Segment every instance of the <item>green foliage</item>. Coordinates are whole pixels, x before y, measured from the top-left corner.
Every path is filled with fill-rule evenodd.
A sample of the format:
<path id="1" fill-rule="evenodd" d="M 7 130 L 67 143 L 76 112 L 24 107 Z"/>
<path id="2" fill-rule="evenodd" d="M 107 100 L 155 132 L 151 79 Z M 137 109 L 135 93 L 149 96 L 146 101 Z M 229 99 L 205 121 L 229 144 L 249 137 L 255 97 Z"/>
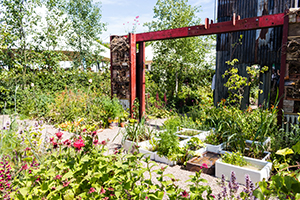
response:
<path id="1" fill-rule="evenodd" d="M 226 70 L 224 74 L 222 76 L 223 78 L 228 77 L 228 78 L 227 82 L 223 85 L 228 88 L 229 96 L 229 103 L 236 103 L 241 104 L 243 98 L 244 92 L 245 87 L 253 85 L 254 83 L 251 79 L 257 78 L 258 73 L 263 73 L 268 70 L 268 67 L 264 67 L 260 70 L 253 67 L 248 67 L 246 68 L 248 76 L 249 77 L 244 77 L 238 74 L 238 68 L 234 66 L 239 61 L 236 59 L 231 60 L 233 61 L 227 61 L 226 63 L 230 66 L 231 66 L 229 70 Z M 260 93 L 262 93 L 262 90 L 260 90 Z"/>
<path id="2" fill-rule="evenodd" d="M 159 90 L 161 94 L 166 93 L 168 99 L 176 102 L 172 103 L 178 104 L 177 99 L 180 92 L 185 84 L 192 88 L 193 92 L 199 84 L 202 86 L 207 84 L 207 78 L 211 72 L 208 70 L 204 70 L 211 67 L 211 63 L 205 63 L 205 53 L 209 52 L 212 43 L 209 37 L 199 38 L 201 37 L 188 37 L 190 38 L 185 38 L 160 41 L 156 41 L 151 44 L 154 48 L 155 56 L 153 60 L 152 68 L 151 72 L 153 76 L 153 80 L 159 85 Z M 174 1 L 170 0 L 158 0 L 154 8 L 154 21 L 144 24 L 144 26 L 148 27 L 149 31 L 156 31 L 191 26 L 201 24 L 201 20 L 197 16 L 199 11 L 199 7 L 189 5 L 187 0 Z"/>
<path id="3" fill-rule="evenodd" d="M 70 45 L 73 50 L 79 53 L 74 55 L 73 62 L 75 68 L 80 66 L 84 68 L 89 67 L 94 64 L 98 61 L 102 59 L 100 55 L 101 50 L 101 46 L 100 35 L 105 28 L 105 24 L 101 22 L 101 17 L 102 17 L 99 3 L 94 3 L 93 0 L 71 0 L 66 2 L 65 12 L 67 13 L 70 24 L 70 28 L 67 34 L 67 44 Z"/>
<path id="4" fill-rule="evenodd" d="M 171 161 L 175 161 L 177 158 L 177 154 L 179 151 L 179 140 L 177 136 L 177 135 L 170 131 L 163 131 L 165 132 L 160 132 L 158 138 L 157 150 L 157 154 L 160 156 L 164 156 L 171 160 Z"/>
<path id="5" fill-rule="evenodd" d="M 186 145 L 188 149 L 195 151 L 200 149 L 204 147 L 205 147 L 205 146 L 202 140 L 201 140 L 197 137 L 192 137 L 187 143 L 187 145 Z"/>
<path id="6" fill-rule="evenodd" d="M 234 152 L 230 153 L 226 152 L 226 153 L 221 155 L 222 162 L 234 165 L 240 166 L 243 167 L 241 166 L 246 166 L 248 164 L 246 160 L 244 159 L 242 154 L 239 152 Z"/>
<path id="7" fill-rule="evenodd" d="M 175 132 L 179 130 L 177 129 L 184 128 L 190 128 L 195 129 L 197 127 L 195 123 L 191 118 L 186 115 L 182 116 L 176 115 L 178 116 L 173 116 L 167 119 L 164 123 L 164 129 L 168 130 L 169 131 L 174 133 Z"/>
<path id="8" fill-rule="evenodd" d="M 14 178 L 13 187 L 15 191 L 11 193 L 11 197 L 15 199 L 39 199 L 43 198 L 50 199 L 72 199 L 76 198 L 87 199 L 101 199 L 106 198 L 129 199 L 162 199 L 166 197 L 173 200 L 190 198 L 191 199 L 203 199 L 204 193 L 208 199 L 212 199 L 210 186 L 203 186 L 200 182 L 207 182 L 200 177 L 200 172 L 190 178 L 189 193 L 174 184 L 179 180 L 175 180 L 173 175 L 164 173 L 165 167 L 154 171 L 156 164 L 149 162 L 149 158 L 141 162 L 143 154 L 123 154 L 118 150 L 113 154 L 106 154 L 105 145 L 107 141 L 102 141 L 100 146 L 96 138 L 90 135 L 82 135 L 79 137 L 77 136 L 69 141 L 71 145 L 63 144 L 58 144 L 58 139 L 53 141 L 53 147 L 50 154 L 46 155 L 46 159 L 38 168 L 34 169 L 30 173 L 27 169 L 23 170 L 24 176 Z M 80 148 L 76 147 L 75 142 L 81 142 Z M 153 180 L 154 173 L 158 176 Z"/>
<path id="9" fill-rule="evenodd" d="M 300 170 L 299 168 L 300 166 L 298 162 L 296 165 L 290 166 L 287 162 L 286 156 L 290 154 L 300 154 L 299 148 L 300 150 L 300 142 L 299 142 L 293 146 L 292 149 L 288 148 L 283 149 L 276 152 L 276 154 L 284 156 L 284 163 L 279 163 L 275 165 L 275 169 L 277 170 L 277 174 L 271 177 L 271 181 L 263 181 L 259 183 L 259 189 L 255 190 L 254 194 L 257 198 L 261 200 L 268 199 L 275 196 L 280 199 L 300 199 Z"/>
<path id="10" fill-rule="evenodd" d="M 125 142 L 123 141 L 128 140 L 136 142 L 136 143 L 144 141 L 149 140 L 154 136 L 154 130 L 150 128 L 151 127 L 145 125 L 145 120 L 144 118 L 138 123 L 129 124 L 125 127 L 126 128 L 119 133 L 122 133 L 123 135 L 122 142 Z"/>

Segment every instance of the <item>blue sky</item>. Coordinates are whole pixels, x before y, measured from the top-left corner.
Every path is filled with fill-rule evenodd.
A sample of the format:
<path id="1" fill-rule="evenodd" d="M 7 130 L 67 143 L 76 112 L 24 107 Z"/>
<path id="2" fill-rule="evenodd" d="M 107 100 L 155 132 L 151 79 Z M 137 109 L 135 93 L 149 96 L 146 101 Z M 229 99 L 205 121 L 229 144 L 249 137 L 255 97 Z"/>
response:
<path id="1" fill-rule="evenodd" d="M 109 35 L 126 35 L 127 30 L 131 30 L 135 22 L 136 16 L 139 16 L 138 20 L 139 20 L 140 25 L 137 25 L 136 33 L 147 32 L 147 27 L 143 27 L 143 23 L 151 21 L 154 14 L 153 9 L 157 1 L 155 0 L 100 0 L 102 3 L 101 7 L 102 13 L 102 22 L 108 23 L 107 27 L 107 31 L 103 32 L 102 37 L 103 42 L 109 42 Z M 203 23 L 206 17 L 213 19 L 214 17 L 214 4 L 215 0 L 189 0 L 188 3 L 194 6 L 201 6 L 201 11 L 198 16 L 200 17 Z"/>

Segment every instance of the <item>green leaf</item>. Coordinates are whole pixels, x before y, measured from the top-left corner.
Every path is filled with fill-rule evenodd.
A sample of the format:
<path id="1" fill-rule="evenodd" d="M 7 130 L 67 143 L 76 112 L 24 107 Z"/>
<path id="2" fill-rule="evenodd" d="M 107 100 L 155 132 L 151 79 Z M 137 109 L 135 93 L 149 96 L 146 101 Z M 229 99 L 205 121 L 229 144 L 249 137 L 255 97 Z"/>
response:
<path id="1" fill-rule="evenodd" d="M 64 175 L 63 176 L 62 178 L 63 180 L 73 177 L 73 175 L 74 175 L 72 171 L 71 170 Z"/>
<path id="2" fill-rule="evenodd" d="M 48 190 L 48 182 L 44 181 L 42 184 L 41 189 L 44 190 Z"/>
<path id="3" fill-rule="evenodd" d="M 23 198 L 24 196 L 25 198 L 28 193 L 28 188 L 26 187 L 22 187 L 24 188 L 20 188 L 18 191 L 22 194 Z"/>
<path id="4" fill-rule="evenodd" d="M 256 189 L 253 193 L 254 196 L 260 200 L 264 200 L 265 199 L 263 193 L 258 189 Z"/>
<path id="5" fill-rule="evenodd" d="M 298 141 L 297 144 L 296 144 L 291 148 L 296 152 L 294 153 L 300 154 L 300 141 Z"/>
<path id="6" fill-rule="evenodd" d="M 286 149 L 279 150 L 275 153 L 278 155 L 280 155 L 284 156 L 289 154 L 293 154 L 294 153 L 292 149 L 288 148 L 284 148 Z"/>

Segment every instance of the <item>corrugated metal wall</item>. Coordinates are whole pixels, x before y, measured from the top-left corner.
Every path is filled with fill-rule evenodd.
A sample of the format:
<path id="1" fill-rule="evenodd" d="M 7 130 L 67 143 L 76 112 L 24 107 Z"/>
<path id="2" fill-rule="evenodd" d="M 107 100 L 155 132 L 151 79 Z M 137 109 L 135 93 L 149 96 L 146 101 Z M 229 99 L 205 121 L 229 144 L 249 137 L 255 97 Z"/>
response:
<path id="1" fill-rule="evenodd" d="M 228 68 L 226 61 L 236 58 L 239 60 L 240 73 L 245 76 L 246 72 L 245 67 L 250 65 L 257 64 L 271 68 L 272 64 L 275 64 L 276 68 L 280 68 L 280 53 L 282 38 L 282 27 L 273 27 L 275 28 L 264 29 L 222 34 L 217 35 L 217 51 L 216 74 L 217 81 L 216 84 L 216 94 L 215 103 L 220 101 L 222 98 L 227 99 L 227 90 L 223 85 L 227 80 L 222 78 L 222 75 Z M 279 13 L 283 13 L 287 8 L 294 7 L 295 0 L 218 0 L 218 7 L 217 16 L 218 22 L 231 21 L 234 13 L 241 16 L 241 19 L 246 18 Z M 261 76 L 261 80 L 264 83 L 261 89 L 265 91 L 260 97 L 259 101 L 260 103 L 267 99 L 270 88 L 270 71 Z M 240 43 L 239 41 L 241 34 L 243 37 Z M 247 99 L 245 99 L 245 104 L 249 103 Z M 246 93 L 245 98 L 248 98 Z"/>

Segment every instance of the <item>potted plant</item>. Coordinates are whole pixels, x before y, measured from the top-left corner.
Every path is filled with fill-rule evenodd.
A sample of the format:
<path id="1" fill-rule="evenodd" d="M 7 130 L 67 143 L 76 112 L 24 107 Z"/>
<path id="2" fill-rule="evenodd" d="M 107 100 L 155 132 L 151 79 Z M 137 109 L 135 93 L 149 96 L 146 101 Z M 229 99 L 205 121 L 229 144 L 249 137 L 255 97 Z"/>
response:
<path id="1" fill-rule="evenodd" d="M 240 152 L 234 153 L 230 153 L 226 152 L 226 153 L 222 155 L 220 159 L 216 161 L 215 165 L 216 172 L 216 176 L 220 178 L 222 177 L 222 174 L 224 174 L 226 178 L 230 177 L 231 172 L 233 171 L 236 173 L 237 181 L 238 182 L 242 184 L 245 184 L 245 180 L 244 178 L 246 174 L 248 174 L 253 182 L 256 183 L 263 180 L 265 177 L 266 181 L 270 176 L 270 175 L 272 168 L 272 163 L 266 161 L 262 161 L 260 160 L 247 157 L 243 157 L 241 153 Z"/>
<path id="2" fill-rule="evenodd" d="M 130 124 L 129 125 L 125 127 L 125 129 L 120 132 L 123 134 L 122 141 L 123 146 L 125 150 L 130 151 L 130 150 L 134 151 L 139 144 L 140 142 L 150 140 L 154 134 L 154 130 L 153 130 L 149 127 L 145 125 L 145 119 L 143 118 L 140 123 Z"/>
<path id="3" fill-rule="evenodd" d="M 119 120 L 121 128 L 122 127 L 124 127 L 126 122 L 127 122 L 129 114 L 127 111 L 125 111 L 120 115 Z"/>

